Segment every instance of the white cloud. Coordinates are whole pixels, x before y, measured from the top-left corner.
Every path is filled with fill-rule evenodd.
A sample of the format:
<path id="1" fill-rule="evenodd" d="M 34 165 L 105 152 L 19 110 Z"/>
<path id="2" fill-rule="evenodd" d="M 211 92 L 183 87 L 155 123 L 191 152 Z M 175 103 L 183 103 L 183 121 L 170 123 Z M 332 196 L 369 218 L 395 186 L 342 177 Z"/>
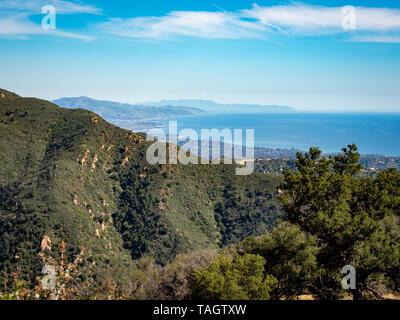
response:
<path id="1" fill-rule="evenodd" d="M 395 29 L 400 30 L 400 9 L 374 8 L 356 7 L 357 29 L 363 30 L 376 31 L 384 31 L 391 30 Z"/>
<path id="2" fill-rule="evenodd" d="M 239 39 L 256 38 L 265 39 L 274 34 L 279 34 L 299 36 L 314 36 L 344 33 L 344 37 L 352 41 L 395 43 L 400 36 L 400 9 L 355 7 L 355 23 L 356 28 L 346 35 L 347 30 L 342 27 L 344 15 L 342 7 L 315 6 L 295 2 L 287 5 L 271 6 L 262 7 L 255 4 L 249 9 L 240 10 L 236 12 L 220 11 L 173 11 L 164 16 L 151 17 L 111 18 L 96 25 L 93 31 L 99 34 L 109 34 L 117 37 L 147 39 L 170 39 L 181 36 L 217 39 Z M 84 3 L 80 1 L 54 0 L 0 0 L 0 36 L 12 36 L 20 38 L 35 34 L 51 34 L 59 36 L 72 37 L 90 40 L 90 37 L 54 30 L 51 33 L 41 29 L 40 25 L 36 25 L 30 21 L 29 16 L 40 13 L 43 5 L 53 5 L 56 9 L 57 14 L 75 14 L 79 13 L 94 14 L 102 14 L 101 9 Z"/>
<path id="3" fill-rule="evenodd" d="M 293 35 L 308 36 L 323 35 L 347 32 L 343 27 L 343 21 L 345 14 L 342 7 L 313 6 L 300 3 L 294 3 L 286 5 L 263 7 L 254 4 L 251 9 L 236 12 L 184 11 L 174 11 L 164 16 L 156 17 L 137 17 L 125 19 L 118 18 L 109 20 L 99 25 L 102 32 L 118 36 L 132 38 L 149 38 L 168 39 L 178 36 L 186 36 L 206 38 L 226 38 L 230 39 L 253 38 L 265 38 L 272 33 L 279 33 Z M 377 32 L 387 32 L 391 31 L 400 32 L 400 9 L 355 7 L 355 32 L 367 32 L 370 37 Z"/>
<path id="4" fill-rule="evenodd" d="M 264 7 L 260 7 L 254 4 L 252 9 L 241 11 L 243 16 L 253 18 L 266 25 L 275 25 L 284 30 L 287 30 L 296 34 L 310 34 L 308 33 L 323 34 L 329 32 L 344 32 L 342 25 L 345 14 L 342 7 L 336 7 L 314 6 L 297 3 L 291 5 Z M 383 31 L 396 29 L 400 29 L 400 9 L 354 7 L 356 30 L 371 31 Z"/>
<path id="5" fill-rule="evenodd" d="M 342 8 L 335 8 L 315 6 L 311 6 L 300 4 L 295 4 L 292 5 L 264 7 L 260 7 L 257 5 L 253 5 L 253 8 L 249 10 L 242 10 L 241 13 L 243 17 L 252 18 L 265 25 L 274 26 L 289 33 L 300 34 L 305 34 L 316 33 L 320 34 L 329 33 L 342 28 Z"/>
<path id="6" fill-rule="evenodd" d="M 92 37 L 64 31 L 59 29 L 51 30 L 44 30 L 40 24 L 32 22 L 29 18 L 31 15 L 42 14 L 42 7 L 48 5 L 54 6 L 56 10 L 56 14 L 76 14 L 80 13 L 95 14 L 101 13 L 101 10 L 95 7 L 77 2 L 58 0 L 2 0 L 0 3 L 0 37 L 23 39 L 27 39 L 27 36 L 32 35 L 47 35 L 80 39 L 89 41 L 95 39 Z"/>
<path id="7" fill-rule="evenodd" d="M 19 35 L 37 33 L 39 32 L 41 28 L 39 25 L 35 24 L 28 20 L 25 14 L 14 14 L 16 15 L 0 16 L 0 35 Z"/>
<path id="8" fill-rule="evenodd" d="M 46 5 L 51 5 L 55 7 L 58 14 L 75 14 L 80 13 L 97 14 L 101 13 L 101 9 L 88 5 L 83 4 L 80 2 L 73 1 L 55 0 L 2 0 L 0 3 L 0 9 L 10 11 L 17 11 L 28 12 L 32 14 L 41 14 L 41 8 Z"/>
<path id="9" fill-rule="evenodd" d="M 140 17 L 128 19 L 111 19 L 107 22 L 101 24 L 101 29 L 108 33 L 124 37 L 141 38 L 169 38 L 176 35 L 206 38 L 228 38 L 232 39 L 253 37 L 260 36 L 260 31 L 265 31 L 265 27 L 259 23 L 249 22 L 241 20 L 239 16 L 233 13 L 221 12 L 189 11 L 174 11 L 163 17 Z"/>
<path id="10" fill-rule="evenodd" d="M 19 14 L 5 15 L 0 15 L 0 37 L 14 38 L 21 39 L 26 39 L 30 35 L 47 35 L 72 38 L 84 40 L 89 41 L 94 39 L 88 36 L 62 31 L 57 29 L 55 30 L 45 30 L 38 24 L 31 22 L 29 18 L 26 13 L 17 13 Z"/>

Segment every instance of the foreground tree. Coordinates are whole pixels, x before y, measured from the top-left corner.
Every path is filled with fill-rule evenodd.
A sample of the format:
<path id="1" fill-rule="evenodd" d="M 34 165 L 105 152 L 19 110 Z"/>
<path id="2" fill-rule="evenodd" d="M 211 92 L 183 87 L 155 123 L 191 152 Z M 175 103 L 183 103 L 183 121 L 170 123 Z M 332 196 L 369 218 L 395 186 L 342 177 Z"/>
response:
<path id="1" fill-rule="evenodd" d="M 264 270 L 277 279 L 277 284 L 271 294 L 272 298 L 276 300 L 285 299 L 292 299 L 298 296 L 309 292 L 311 286 L 317 273 L 317 265 L 316 256 L 319 251 L 315 238 L 308 235 L 301 231 L 299 227 L 288 222 L 281 222 L 269 233 L 260 237 L 251 237 L 243 241 L 240 245 L 239 251 L 261 255 L 266 261 Z"/>
<path id="2" fill-rule="evenodd" d="M 284 183 L 281 187 L 282 192 L 280 199 L 289 221 L 300 226 L 302 230 L 316 237 L 320 248 L 317 258 L 320 269 L 318 280 L 314 284 L 314 294 L 320 298 L 329 299 L 336 299 L 343 293 L 340 280 L 343 276 L 340 272 L 345 265 L 352 265 L 356 270 L 356 289 L 352 291 L 353 299 L 365 299 L 369 293 L 378 298 L 382 296 L 373 288 L 378 280 L 389 277 L 399 270 L 400 258 L 399 218 L 398 207 L 400 190 L 398 181 L 400 174 L 396 169 L 383 172 L 375 178 L 358 177 L 363 166 L 358 163 L 359 157 L 357 148 L 354 144 L 342 149 L 343 153 L 333 157 L 322 157 L 320 149 L 312 148 L 305 154 L 298 153 L 296 164 L 297 171 L 293 172 L 287 169 L 284 173 Z"/>
<path id="3" fill-rule="evenodd" d="M 209 267 L 200 269 L 194 272 L 193 292 L 193 297 L 197 299 L 226 300 L 268 300 L 270 297 L 270 293 L 276 285 L 276 279 L 269 275 L 264 275 L 264 269 L 265 259 L 258 255 L 248 254 L 241 255 L 236 254 L 232 257 L 223 255 L 213 262 Z"/>

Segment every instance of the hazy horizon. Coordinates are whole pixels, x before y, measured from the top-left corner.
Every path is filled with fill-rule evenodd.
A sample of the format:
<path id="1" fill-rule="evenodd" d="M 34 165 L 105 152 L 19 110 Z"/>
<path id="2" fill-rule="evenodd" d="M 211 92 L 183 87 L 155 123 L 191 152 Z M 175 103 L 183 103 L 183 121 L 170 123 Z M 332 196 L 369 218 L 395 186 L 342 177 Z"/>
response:
<path id="1" fill-rule="evenodd" d="M 241 101 L 235 101 L 221 102 L 214 99 L 187 98 L 165 99 L 161 99 L 157 101 L 122 101 L 107 99 L 99 99 L 91 97 L 84 95 L 80 95 L 82 96 L 68 97 L 65 96 L 47 100 L 52 101 L 57 100 L 63 98 L 77 98 L 82 97 L 89 98 L 95 100 L 99 100 L 115 102 L 125 104 L 137 105 L 148 104 L 152 102 L 160 104 L 164 100 L 177 100 L 175 101 L 184 100 L 205 100 L 217 103 L 218 104 L 238 104 L 249 105 L 272 106 L 284 106 L 292 108 L 294 113 L 396 113 L 400 113 L 400 107 L 399 110 L 391 111 L 369 110 L 341 110 L 338 108 L 333 107 L 329 108 L 329 107 L 324 110 L 318 110 L 314 109 L 312 110 L 295 108 L 289 105 L 288 106 L 281 104 L 254 103 L 250 103 Z M 184 104 L 179 106 L 185 106 Z"/>

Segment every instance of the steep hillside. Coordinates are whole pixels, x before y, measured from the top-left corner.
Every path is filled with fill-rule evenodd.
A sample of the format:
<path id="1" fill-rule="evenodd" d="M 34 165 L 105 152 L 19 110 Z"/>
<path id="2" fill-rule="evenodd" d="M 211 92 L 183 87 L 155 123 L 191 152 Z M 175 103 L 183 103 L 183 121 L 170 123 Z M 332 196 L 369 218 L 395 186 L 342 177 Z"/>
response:
<path id="1" fill-rule="evenodd" d="M 24 98 L 0 88 L 0 272 L 18 270 L 23 277 L 32 282 L 41 269 L 41 263 L 38 257 L 45 236 L 52 241 L 45 246 L 55 254 L 60 241 L 68 242 L 69 255 L 77 254 L 85 245 L 87 258 L 83 266 L 97 279 L 109 276 L 115 278 L 127 276 L 133 260 L 149 254 L 162 264 L 171 261 L 176 254 L 201 248 L 222 246 L 237 242 L 249 235 L 260 235 L 270 228 L 282 214 L 275 196 L 277 186 L 281 181 L 280 177 L 255 173 L 249 176 L 235 176 L 233 165 L 149 165 L 145 159 L 146 150 L 149 145 L 144 136 L 116 127 L 90 111 L 64 109 L 47 101 L 31 98 Z"/>

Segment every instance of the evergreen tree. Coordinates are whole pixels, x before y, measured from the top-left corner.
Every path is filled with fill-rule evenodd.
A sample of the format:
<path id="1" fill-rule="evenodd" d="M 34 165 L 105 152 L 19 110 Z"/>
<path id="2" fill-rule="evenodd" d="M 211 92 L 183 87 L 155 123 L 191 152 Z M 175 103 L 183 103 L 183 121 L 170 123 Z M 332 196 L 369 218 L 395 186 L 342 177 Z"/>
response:
<path id="1" fill-rule="evenodd" d="M 398 207 L 394 201 L 398 201 L 399 192 L 390 188 L 392 184 L 398 182 L 400 173 L 394 170 L 381 173 L 376 179 L 357 177 L 362 167 L 358 162 L 359 158 L 357 148 L 354 144 L 342 149 L 342 154 L 328 158 L 321 156 L 321 150 L 312 147 L 309 152 L 303 155 L 298 152 L 296 164 L 297 172 L 286 170 L 284 174 L 285 181 L 281 187 L 282 192 L 280 199 L 289 221 L 299 225 L 302 230 L 316 237 L 321 249 L 317 257 L 321 270 L 317 282 L 314 286 L 315 294 L 320 298 L 331 299 L 338 298 L 342 293 L 340 282 L 342 276 L 341 271 L 344 266 L 351 265 L 356 268 L 356 289 L 352 291 L 353 299 L 365 299 L 368 293 L 380 297 L 373 287 L 373 283 L 381 276 L 389 276 L 398 270 L 400 262 Z"/>

